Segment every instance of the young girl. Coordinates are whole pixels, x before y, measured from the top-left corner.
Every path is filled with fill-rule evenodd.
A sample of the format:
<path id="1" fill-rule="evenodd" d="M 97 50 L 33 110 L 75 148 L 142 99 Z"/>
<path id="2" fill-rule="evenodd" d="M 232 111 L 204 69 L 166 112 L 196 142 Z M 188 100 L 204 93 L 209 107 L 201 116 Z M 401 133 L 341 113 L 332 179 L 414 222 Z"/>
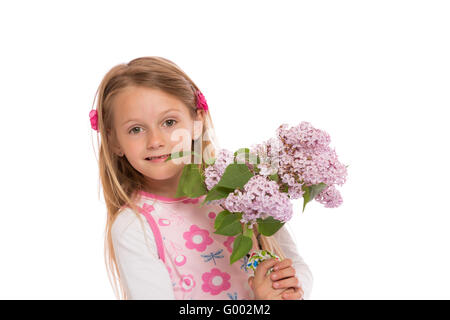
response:
<path id="1" fill-rule="evenodd" d="M 269 250 L 285 258 L 281 261 L 267 260 L 260 264 L 253 275 L 246 268 L 246 257 L 230 265 L 233 237 L 214 234 L 214 217 L 224 209 L 212 204 L 200 205 L 206 195 L 195 199 L 175 198 L 177 187 L 185 162 L 175 159 L 164 161 L 170 153 L 183 150 L 201 150 L 201 167 L 213 158 L 218 150 L 210 113 L 205 98 L 193 81 L 175 63 L 160 57 L 144 57 L 113 67 L 104 77 L 98 89 L 96 109 L 90 111 L 91 127 L 99 132 L 99 167 L 101 183 L 107 208 L 107 219 L 105 233 L 105 259 L 109 279 L 118 298 L 118 284 L 122 299 L 307 299 L 311 293 L 312 279 L 311 272 L 298 253 L 295 245 L 285 225 L 272 237 L 261 236 L 261 241 Z M 255 250 L 258 242 L 254 239 Z"/>

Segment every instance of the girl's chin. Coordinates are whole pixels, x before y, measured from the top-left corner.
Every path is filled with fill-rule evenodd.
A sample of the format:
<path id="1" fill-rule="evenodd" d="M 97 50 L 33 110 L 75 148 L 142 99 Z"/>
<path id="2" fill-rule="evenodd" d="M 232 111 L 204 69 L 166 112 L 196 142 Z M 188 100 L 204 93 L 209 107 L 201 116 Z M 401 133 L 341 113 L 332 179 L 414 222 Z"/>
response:
<path id="1" fill-rule="evenodd" d="M 176 176 L 174 175 L 176 174 L 163 174 L 160 173 L 156 174 L 145 174 L 146 177 L 151 181 L 161 181 L 168 180 Z"/>
<path id="2" fill-rule="evenodd" d="M 173 168 L 163 169 L 162 168 L 158 170 L 144 170 L 146 171 L 141 173 L 152 181 L 161 181 L 170 179 L 174 178 L 179 175 L 180 172 L 181 171 Z"/>

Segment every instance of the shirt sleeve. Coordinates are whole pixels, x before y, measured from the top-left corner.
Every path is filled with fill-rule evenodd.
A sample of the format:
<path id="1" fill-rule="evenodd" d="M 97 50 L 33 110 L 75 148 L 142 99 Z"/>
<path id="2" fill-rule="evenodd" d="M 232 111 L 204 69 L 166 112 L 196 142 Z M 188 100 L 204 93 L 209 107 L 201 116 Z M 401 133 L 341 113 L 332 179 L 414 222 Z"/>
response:
<path id="1" fill-rule="evenodd" d="M 293 266 L 296 271 L 296 275 L 299 281 L 301 286 L 304 293 L 304 300 L 310 299 L 311 291 L 312 291 L 313 277 L 308 265 L 304 262 L 303 258 L 299 255 L 296 244 L 287 227 L 287 223 L 279 230 L 273 236 L 277 241 L 284 253 L 286 257 L 292 259 L 293 263 Z"/>
<path id="2" fill-rule="evenodd" d="M 113 224 L 111 231 L 112 240 L 116 259 L 123 286 L 130 300 L 174 300 L 174 296 L 172 284 L 169 274 L 162 260 L 159 259 L 153 233 L 145 220 L 135 214 L 131 209 L 128 208 L 120 212 Z"/>

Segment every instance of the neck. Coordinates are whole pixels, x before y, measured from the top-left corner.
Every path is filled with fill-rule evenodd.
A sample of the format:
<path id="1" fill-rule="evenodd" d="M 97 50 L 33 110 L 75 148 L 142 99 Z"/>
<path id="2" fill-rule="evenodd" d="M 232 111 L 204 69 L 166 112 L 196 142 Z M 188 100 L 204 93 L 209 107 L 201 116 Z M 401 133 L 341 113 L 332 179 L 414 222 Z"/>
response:
<path id="1" fill-rule="evenodd" d="M 176 198 L 175 196 L 180 178 L 183 170 L 179 170 L 181 171 L 176 175 L 171 178 L 164 180 L 155 180 L 147 178 L 148 183 L 143 190 L 146 192 L 159 196 L 170 198 Z"/>

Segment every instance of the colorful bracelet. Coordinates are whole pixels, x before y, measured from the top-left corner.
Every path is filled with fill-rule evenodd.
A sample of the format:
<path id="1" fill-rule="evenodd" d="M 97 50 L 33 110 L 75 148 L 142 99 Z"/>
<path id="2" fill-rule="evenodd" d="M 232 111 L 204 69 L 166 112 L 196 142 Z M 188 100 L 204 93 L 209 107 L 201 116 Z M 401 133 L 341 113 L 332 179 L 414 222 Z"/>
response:
<path id="1" fill-rule="evenodd" d="M 251 253 L 246 266 L 247 268 L 252 270 L 255 272 L 258 265 L 260 263 L 266 260 L 273 259 L 273 258 L 278 261 L 282 260 L 276 255 L 266 250 L 256 250 L 258 251 L 254 251 Z M 267 273 L 266 275 L 269 275 L 273 270 L 273 268 L 270 268 Z"/>

